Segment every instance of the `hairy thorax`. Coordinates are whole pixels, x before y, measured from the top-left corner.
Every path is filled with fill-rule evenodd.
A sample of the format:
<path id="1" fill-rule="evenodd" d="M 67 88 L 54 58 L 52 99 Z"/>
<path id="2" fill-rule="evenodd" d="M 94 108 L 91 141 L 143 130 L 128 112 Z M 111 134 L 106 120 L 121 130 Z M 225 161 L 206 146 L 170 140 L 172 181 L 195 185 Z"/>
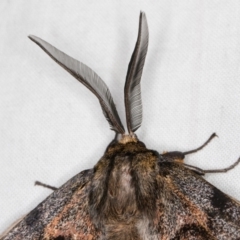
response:
<path id="1" fill-rule="evenodd" d="M 156 208 L 156 202 L 158 194 L 156 179 L 158 172 L 158 166 L 157 162 L 159 154 L 154 151 L 148 150 L 142 142 L 130 141 L 126 143 L 113 142 L 107 149 L 104 155 L 99 161 L 94 168 L 94 176 L 92 182 L 92 186 L 89 198 L 91 216 L 93 220 L 97 225 L 106 235 L 106 239 L 140 239 L 139 234 L 140 219 L 147 219 L 150 225 L 153 221 Z"/>

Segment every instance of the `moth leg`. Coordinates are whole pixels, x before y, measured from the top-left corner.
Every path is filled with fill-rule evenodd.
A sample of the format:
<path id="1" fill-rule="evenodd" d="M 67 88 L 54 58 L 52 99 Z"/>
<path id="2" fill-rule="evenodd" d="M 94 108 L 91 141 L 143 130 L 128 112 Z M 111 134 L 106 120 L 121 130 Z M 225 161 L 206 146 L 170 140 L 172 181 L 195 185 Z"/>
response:
<path id="1" fill-rule="evenodd" d="M 237 161 L 236 161 L 231 165 L 228 167 L 222 169 L 218 169 L 204 170 L 200 168 L 190 165 L 186 164 L 184 164 L 185 167 L 191 170 L 200 175 L 205 175 L 207 173 L 224 173 L 236 167 L 240 162 L 240 156 Z"/>
<path id="2" fill-rule="evenodd" d="M 205 175 L 205 170 L 202 169 L 195 166 L 190 165 L 188 164 L 184 164 L 184 166 L 190 170 L 191 170 L 199 175 Z"/>
<path id="3" fill-rule="evenodd" d="M 227 172 L 232 169 L 236 167 L 240 162 L 240 156 L 237 161 L 236 161 L 231 165 L 228 167 L 221 169 L 204 170 L 203 169 L 204 173 L 222 173 Z"/>
<path id="4" fill-rule="evenodd" d="M 48 188 L 54 191 L 58 189 L 58 188 L 48 185 L 38 181 L 35 181 L 35 184 L 33 185 L 37 186 L 41 186 L 47 188 Z"/>
<path id="5" fill-rule="evenodd" d="M 183 162 L 185 155 L 186 155 L 197 152 L 202 149 L 215 137 L 217 137 L 216 133 L 213 133 L 204 144 L 197 148 L 189 151 L 183 152 L 176 151 L 163 153 L 162 155 L 166 161 L 174 162 L 183 163 Z M 196 172 L 202 172 L 202 170 L 200 169 L 196 169 Z M 195 168 L 192 166 L 188 168 Z M 203 174 L 200 175 L 204 175 L 204 172 Z"/>
<path id="6" fill-rule="evenodd" d="M 216 133 L 213 133 L 204 144 L 197 148 L 189 151 L 183 152 L 167 152 L 161 155 L 163 156 L 165 161 L 176 162 L 184 164 L 185 167 L 191 170 L 200 175 L 204 175 L 207 173 L 224 173 L 232 169 L 240 163 L 240 158 L 231 165 L 228 167 L 221 169 L 214 169 L 206 170 L 190 165 L 183 163 L 183 162 L 185 155 L 186 155 L 197 152 L 202 149 L 215 137 L 217 137 Z"/>
<path id="7" fill-rule="evenodd" d="M 197 152 L 205 147 L 214 137 L 219 137 L 215 134 L 217 133 L 213 133 L 204 144 L 197 148 L 189 151 L 183 152 L 184 156 L 185 155 L 191 154 Z"/>
<path id="8" fill-rule="evenodd" d="M 163 158 L 164 160 L 165 161 L 170 162 L 174 162 L 183 163 L 184 158 L 185 156 L 183 152 L 175 151 L 171 152 L 167 152 L 160 155 L 165 158 Z"/>

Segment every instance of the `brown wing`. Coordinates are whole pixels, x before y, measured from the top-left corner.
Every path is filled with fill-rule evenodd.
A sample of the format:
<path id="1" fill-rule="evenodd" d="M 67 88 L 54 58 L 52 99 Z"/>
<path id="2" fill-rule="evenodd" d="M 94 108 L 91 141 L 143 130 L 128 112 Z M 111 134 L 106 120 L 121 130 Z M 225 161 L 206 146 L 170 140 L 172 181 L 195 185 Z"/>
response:
<path id="1" fill-rule="evenodd" d="M 74 177 L 57 190 L 53 192 L 50 196 L 33 210 L 8 232 L 5 236 L 0 239 L 5 240 L 31 240 L 39 240 L 41 239 L 50 240 L 59 239 L 57 240 L 76 239 L 94 239 L 98 238 L 99 234 L 93 225 L 89 217 L 88 195 L 89 191 L 89 187 L 93 172 L 92 170 L 85 170 Z"/>
<path id="2" fill-rule="evenodd" d="M 225 194 L 202 178 L 202 177 L 187 169 L 181 164 L 170 162 L 159 162 L 160 173 L 158 181 L 161 191 L 158 201 L 157 222 L 155 226 L 158 236 L 162 239 L 194 239 L 198 240 L 203 239 L 222 239 L 235 240 L 240 239 L 240 203 Z"/>

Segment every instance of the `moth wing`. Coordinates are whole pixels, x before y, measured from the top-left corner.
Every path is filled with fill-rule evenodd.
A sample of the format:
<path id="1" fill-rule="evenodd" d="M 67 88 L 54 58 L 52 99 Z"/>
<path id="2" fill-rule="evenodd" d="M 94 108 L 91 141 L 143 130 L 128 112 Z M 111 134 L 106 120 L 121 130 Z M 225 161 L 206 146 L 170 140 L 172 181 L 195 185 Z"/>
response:
<path id="1" fill-rule="evenodd" d="M 158 231 L 160 234 L 161 239 L 192 239 L 196 240 L 205 239 L 229 239 L 233 240 L 240 239 L 240 202 L 225 194 L 194 172 L 185 168 L 181 163 L 165 162 L 159 162 L 160 173 L 158 181 L 161 189 L 158 205 L 159 207 L 157 213 Z"/>
<path id="2" fill-rule="evenodd" d="M 18 223 L 22 221 L 25 216 L 24 214 L 24 216 L 18 219 L 14 222 L 6 229 L 5 230 L 5 231 L 1 233 L 0 238 L 2 240 L 5 236 L 6 238 L 6 236 Z"/>
<path id="3" fill-rule="evenodd" d="M 93 170 L 86 170 L 76 175 L 61 187 L 53 192 L 48 198 L 41 203 L 33 210 L 28 214 L 26 216 L 1 238 L 1 240 L 18 240 L 22 239 L 27 240 L 38 240 L 42 239 L 47 240 L 52 240 L 56 239 L 60 240 L 73 239 L 96 239 L 101 234 L 95 228 L 89 217 L 88 195 L 92 177 Z"/>

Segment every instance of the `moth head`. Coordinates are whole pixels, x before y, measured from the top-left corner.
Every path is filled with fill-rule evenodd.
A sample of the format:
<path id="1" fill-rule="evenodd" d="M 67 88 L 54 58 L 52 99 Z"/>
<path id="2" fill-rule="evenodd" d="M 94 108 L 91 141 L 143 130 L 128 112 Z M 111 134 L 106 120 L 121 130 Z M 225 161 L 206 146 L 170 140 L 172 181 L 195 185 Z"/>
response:
<path id="1" fill-rule="evenodd" d="M 132 133 L 128 134 L 120 134 L 122 135 L 117 134 L 116 139 L 119 143 L 124 144 L 131 142 L 138 142 L 138 139 L 136 134 Z"/>
<path id="2" fill-rule="evenodd" d="M 99 100 L 103 113 L 109 124 L 111 129 L 116 132 L 119 142 L 124 144 L 128 142 L 137 142 L 138 140 L 135 131 L 141 126 L 142 118 L 142 106 L 140 82 L 148 47 L 148 27 L 146 17 L 144 12 L 140 12 L 139 25 L 137 41 L 129 64 L 126 79 L 124 90 L 124 100 L 125 104 L 126 118 L 128 133 L 126 133 L 117 111 L 111 94 L 105 82 L 89 67 L 64 53 L 45 41 L 35 36 L 29 36 L 30 39 L 38 45 L 55 61 L 91 91 Z"/>

